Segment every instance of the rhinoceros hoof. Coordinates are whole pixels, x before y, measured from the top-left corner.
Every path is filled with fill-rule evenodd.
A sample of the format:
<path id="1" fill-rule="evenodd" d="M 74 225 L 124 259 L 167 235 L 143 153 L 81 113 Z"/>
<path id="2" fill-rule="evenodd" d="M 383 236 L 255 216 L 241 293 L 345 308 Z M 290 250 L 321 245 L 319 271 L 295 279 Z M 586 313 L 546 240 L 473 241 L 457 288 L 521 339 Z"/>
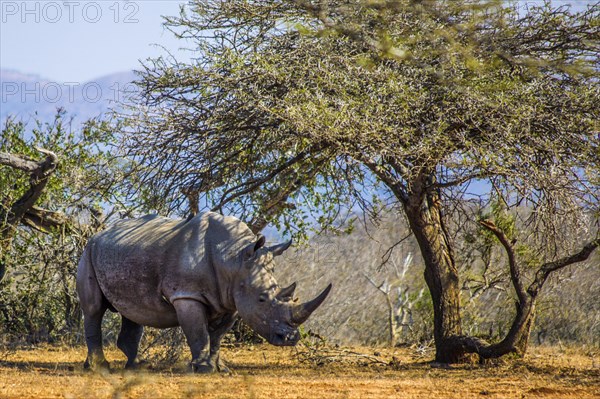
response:
<path id="1" fill-rule="evenodd" d="M 110 365 L 108 361 L 104 360 L 91 363 L 87 360 L 86 360 L 83 367 L 85 371 L 110 371 Z"/>
<path id="2" fill-rule="evenodd" d="M 227 374 L 231 373 L 231 371 L 224 363 L 220 361 L 217 366 L 217 368 L 218 372 L 223 373 L 227 373 Z"/>
<path id="3" fill-rule="evenodd" d="M 214 366 L 210 364 L 205 362 L 201 363 L 197 362 L 199 363 L 190 363 L 191 369 L 192 372 L 197 373 L 203 373 L 203 374 L 216 372 L 215 371 L 215 367 Z"/>
<path id="4" fill-rule="evenodd" d="M 141 361 L 137 361 L 130 363 L 126 363 L 125 368 L 127 370 L 138 370 L 146 367 L 150 364 L 147 361 L 143 360 Z"/>

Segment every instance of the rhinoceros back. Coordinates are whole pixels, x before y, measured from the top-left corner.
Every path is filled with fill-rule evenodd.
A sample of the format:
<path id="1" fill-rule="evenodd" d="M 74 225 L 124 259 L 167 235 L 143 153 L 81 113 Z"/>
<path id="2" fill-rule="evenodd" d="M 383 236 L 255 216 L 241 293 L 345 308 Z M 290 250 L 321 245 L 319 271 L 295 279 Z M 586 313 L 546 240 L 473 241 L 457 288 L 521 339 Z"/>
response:
<path id="1" fill-rule="evenodd" d="M 164 277 L 179 273 L 180 259 L 183 253 L 193 251 L 187 256 L 196 260 L 198 269 L 202 268 L 203 254 L 201 222 L 186 227 L 184 222 L 152 215 L 148 215 L 143 218 L 118 221 L 106 230 L 93 237 L 89 244 L 91 262 L 102 292 L 113 307 L 126 317 L 141 324 L 162 327 L 166 325 L 177 325 L 176 316 L 170 303 L 163 298 L 162 287 Z"/>

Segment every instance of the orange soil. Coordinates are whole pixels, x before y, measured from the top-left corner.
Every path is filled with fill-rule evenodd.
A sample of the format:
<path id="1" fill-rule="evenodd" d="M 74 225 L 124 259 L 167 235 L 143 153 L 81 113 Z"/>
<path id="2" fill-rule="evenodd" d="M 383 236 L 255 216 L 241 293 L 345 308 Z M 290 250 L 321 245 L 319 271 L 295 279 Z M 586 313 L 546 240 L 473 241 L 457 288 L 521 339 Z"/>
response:
<path id="1" fill-rule="evenodd" d="M 252 347 L 232 347 L 223 349 L 223 354 L 232 370 L 232 374 L 194 375 L 186 372 L 185 361 L 170 369 L 164 368 L 133 372 L 123 372 L 124 357 L 116 348 L 107 349 L 107 357 L 113 367 L 111 373 L 92 373 L 81 370 L 86 349 L 79 347 L 75 348 L 46 346 L 0 354 L 0 398 L 179 398 L 183 397 L 198 398 L 405 398 L 571 398 L 575 399 L 600 398 L 600 353 L 552 348 L 535 348 L 523 359 L 514 359 L 490 365 L 464 365 L 440 368 L 431 365 L 426 357 L 419 357 L 415 351 L 406 349 L 352 348 L 352 353 L 342 352 L 334 359 L 327 359 L 319 364 L 299 362 L 295 349 L 259 345 Z"/>

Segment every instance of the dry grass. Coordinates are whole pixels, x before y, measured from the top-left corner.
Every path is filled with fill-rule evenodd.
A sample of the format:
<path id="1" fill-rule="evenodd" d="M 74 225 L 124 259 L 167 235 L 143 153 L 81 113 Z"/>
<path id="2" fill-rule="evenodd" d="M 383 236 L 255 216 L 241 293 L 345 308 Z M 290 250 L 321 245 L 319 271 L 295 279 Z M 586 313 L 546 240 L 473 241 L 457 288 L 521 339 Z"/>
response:
<path id="1" fill-rule="evenodd" d="M 526 358 L 505 361 L 494 365 L 462 365 L 445 369 L 433 367 L 427 361 L 429 355 L 406 349 L 353 348 L 340 357 L 331 357 L 322 362 L 300 362 L 294 349 L 259 345 L 254 347 L 233 347 L 224 349 L 224 355 L 234 372 L 232 375 L 188 375 L 182 362 L 174 368 L 131 372 L 122 371 L 125 358 L 117 349 L 109 348 L 107 356 L 113 367 L 112 373 L 99 374 L 81 371 L 86 349 L 45 346 L 8 353 L 0 361 L 0 398 L 153 398 L 157 397 L 232 398 L 429 398 L 600 398 L 600 353 L 554 348 L 534 348 Z"/>

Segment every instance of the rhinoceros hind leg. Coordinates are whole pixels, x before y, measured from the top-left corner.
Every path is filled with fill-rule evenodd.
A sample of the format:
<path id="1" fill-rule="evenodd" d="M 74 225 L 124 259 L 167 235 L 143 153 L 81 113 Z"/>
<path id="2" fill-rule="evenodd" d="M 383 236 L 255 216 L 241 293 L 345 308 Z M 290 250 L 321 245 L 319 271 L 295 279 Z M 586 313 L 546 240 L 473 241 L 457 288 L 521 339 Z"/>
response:
<path id="1" fill-rule="evenodd" d="M 102 341 L 102 335 L 101 326 L 102 318 L 108 306 L 105 306 L 95 314 L 84 314 L 84 324 L 85 336 L 88 349 L 88 354 L 84 366 L 86 370 L 90 369 L 94 370 L 99 369 L 109 369 L 109 364 L 106 360 L 103 352 Z"/>
<path id="2" fill-rule="evenodd" d="M 84 318 L 84 327 L 86 343 L 88 348 L 88 353 L 87 358 L 84 364 L 84 369 L 97 369 L 99 368 L 108 369 L 109 365 L 104 356 L 102 345 L 102 334 L 101 327 L 102 319 L 109 305 L 98 284 L 94 270 L 87 258 L 85 251 L 78 268 L 77 277 L 77 289 Z"/>
<path id="3" fill-rule="evenodd" d="M 138 367 L 138 363 L 136 361 L 140 341 L 143 334 L 143 326 L 140 325 L 122 316 L 122 323 L 120 332 L 117 341 L 117 346 L 127 357 L 127 362 L 125 366 L 126 369 L 134 369 Z"/>

